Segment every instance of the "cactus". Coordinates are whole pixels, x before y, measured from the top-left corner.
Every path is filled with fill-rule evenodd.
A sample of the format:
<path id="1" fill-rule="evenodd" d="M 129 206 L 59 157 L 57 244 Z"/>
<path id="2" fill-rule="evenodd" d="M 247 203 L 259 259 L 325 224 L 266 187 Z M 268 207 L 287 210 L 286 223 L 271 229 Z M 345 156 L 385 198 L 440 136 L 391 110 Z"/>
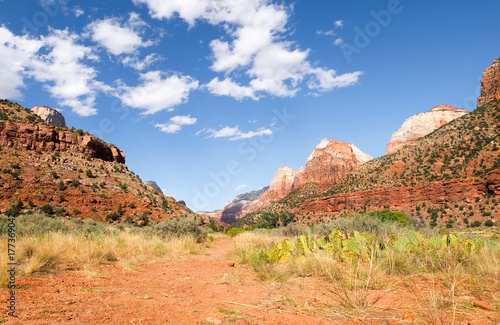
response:
<path id="1" fill-rule="evenodd" d="M 409 230 L 407 233 L 407 237 L 412 245 L 417 245 L 419 241 L 418 236 L 416 232 L 412 230 Z"/>

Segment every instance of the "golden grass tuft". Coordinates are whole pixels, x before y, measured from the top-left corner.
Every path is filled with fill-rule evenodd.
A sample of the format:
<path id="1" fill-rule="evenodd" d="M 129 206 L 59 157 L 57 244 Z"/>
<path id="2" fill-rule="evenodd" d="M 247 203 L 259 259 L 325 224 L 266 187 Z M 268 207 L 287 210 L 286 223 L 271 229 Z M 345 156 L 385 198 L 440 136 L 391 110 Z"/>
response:
<path id="1" fill-rule="evenodd" d="M 94 276 L 91 270 L 97 265 L 118 262 L 129 269 L 136 270 L 139 263 L 165 260 L 198 253 L 199 246 L 194 237 L 169 238 L 165 239 L 155 236 L 123 232 L 104 235 L 94 235 L 90 236 L 78 233 L 69 233 L 54 232 L 41 235 L 26 235 L 18 238 L 16 244 L 16 259 L 19 275 L 28 276 L 38 273 L 46 273 L 56 270 L 60 263 L 73 263 L 83 266 L 90 276 Z M 8 283 L 7 264 L 7 254 L 0 254 L 0 287 L 6 287 Z M 3 237 L 0 243 L 0 250 L 7 252 L 7 239 Z"/>

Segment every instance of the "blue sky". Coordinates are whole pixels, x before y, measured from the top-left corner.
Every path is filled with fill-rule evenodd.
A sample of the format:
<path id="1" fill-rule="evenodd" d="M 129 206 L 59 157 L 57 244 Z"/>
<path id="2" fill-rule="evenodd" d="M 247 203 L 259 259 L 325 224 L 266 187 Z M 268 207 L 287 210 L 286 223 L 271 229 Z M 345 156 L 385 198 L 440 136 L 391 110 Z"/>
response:
<path id="1" fill-rule="evenodd" d="M 367 1 L 307 0 L 285 1 L 257 0 L 127 0 L 91 1 L 57 0 L 27 1 L 0 0 L 0 98 L 8 98 L 28 107 L 46 105 L 63 111 L 68 126 L 84 129 L 119 147 L 127 154 L 127 166 L 144 180 L 155 180 L 167 194 L 183 200 L 194 210 L 214 210 L 238 194 L 268 185 L 279 166 L 285 164 L 295 168 L 305 165 L 307 157 L 323 137 L 356 144 L 363 151 L 376 157 L 384 155 L 386 143 L 407 117 L 441 104 L 474 109 L 482 71 L 500 55 L 500 3 L 493 1 Z"/>

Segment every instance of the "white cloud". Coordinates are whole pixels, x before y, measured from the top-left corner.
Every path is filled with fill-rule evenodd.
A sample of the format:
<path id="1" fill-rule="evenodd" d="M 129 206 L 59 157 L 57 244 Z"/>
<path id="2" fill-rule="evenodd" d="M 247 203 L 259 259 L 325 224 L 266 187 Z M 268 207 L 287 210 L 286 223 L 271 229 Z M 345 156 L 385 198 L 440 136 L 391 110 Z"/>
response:
<path id="1" fill-rule="evenodd" d="M 180 116 L 175 116 L 170 119 L 168 123 L 162 124 L 156 124 L 155 127 L 160 128 L 161 131 L 169 134 L 173 134 L 176 133 L 182 129 L 182 126 L 187 125 L 193 125 L 197 122 L 197 118 L 191 117 L 190 115 L 184 116 L 178 115 Z"/>
<path id="2" fill-rule="evenodd" d="M 84 11 L 80 8 L 82 7 L 76 6 L 72 8 L 74 9 L 72 10 L 74 14 L 77 18 L 84 14 Z"/>
<path id="3" fill-rule="evenodd" d="M 198 131 L 197 134 L 204 133 L 202 132 L 209 133 L 209 136 L 206 138 L 228 138 L 232 141 L 251 138 L 256 136 L 269 135 L 273 134 L 272 130 L 265 128 L 260 128 L 254 131 L 243 132 L 239 130 L 239 126 L 231 127 L 227 126 L 222 128 L 218 130 L 210 129 Z"/>
<path id="4" fill-rule="evenodd" d="M 161 58 L 158 54 L 154 53 L 151 53 L 141 60 L 136 56 L 135 55 L 125 56 L 121 61 L 123 65 L 130 67 L 138 71 L 141 71 L 158 61 L 162 59 Z"/>
<path id="5" fill-rule="evenodd" d="M 164 110 L 172 110 L 175 106 L 186 102 L 191 91 L 198 88 L 198 81 L 190 76 L 184 76 L 176 74 L 169 76 L 165 76 L 165 74 L 159 71 L 151 71 L 140 75 L 140 79 L 144 82 L 136 87 L 120 86 L 120 92 L 117 96 L 123 104 L 131 107 L 145 110 L 144 114 L 152 114 Z"/>
<path id="6" fill-rule="evenodd" d="M 343 28 L 344 27 L 344 23 L 343 20 L 338 20 L 334 22 L 335 27 L 339 28 Z"/>
<path id="7" fill-rule="evenodd" d="M 362 73 L 358 72 L 348 73 L 336 76 L 336 70 L 328 70 L 318 69 L 315 71 L 316 79 L 309 82 L 309 88 L 318 90 L 323 91 L 327 91 L 336 88 L 340 88 L 350 86 L 357 84 L 359 78 Z"/>
<path id="8" fill-rule="evenodd" d="M 114 55 L 128 54 L 135 53 L 140 47 L 148 47 L 154 43 L 150 41 L 143 41 L 141 34 L 141 29 L 145 24 L 136 13 L 130 13 L 129 19 L 123 24 L 118 18 L 109 18 L 102 20 L 97 20 L 91 23 L 86 27 L 90 34 L 92 40 L 107 49 L 106 50 Z"/>
<path id="9" fill-rule="evenodd" d="M 336 46 L 343 46 L 345 44 L 343 39 L 340 37 L 338 38 L 332 43 Z"/>
<path id="10" fill-rule="evenodd" d="M 242 184 L 238 186 L 234 189 L 237 191 L 241 190 L 248 187 L 248 185 L 244 184 Z"/>
<path id="11" fill-rule="evenodd" d="M 320 30 L 316 31 L 317 36 L 318 35 L 325 36 L 334 36 L 337 34 L 332 30 L 325 31 Z"/>
<path id="12" fill-rule="evenodd" d="M 231 96 L 238 100 L 242 100 L 246 98 L 250 98 L 256 100 L 259 98 L 255 95 L 255 90 L 250 87 L 246 86 L 241 86 L 229 78 L 225 78 L 225 79 L 221 81 L 216 77 L 207 84 L 205 86 L 211 93 L 216 95 L 223 96 L 223 95 L 227 96 Z"/>
<path id="13" fill-rule="evenodd" d="M 19 99 L 23 96 L 19 89 L 24 87 L 24 82 L 26 67 L 39 50 L 43 45 L 42 41 L 30 38 L 26 36 L 16 36 L 4 26 L 0 26 L 0 55 L 2 62 L 0 65 L 0 98 Z"/>
<path id="14" fill-rule="evenodd" d="M 97 73 L 95 69 L 83 63 L 84 60 L 98 60 L 90 48 L 76 43 L 80 37 L 65 30 L 60 30 L 50 29 L 49 35 L 42 38 L 44 45 L 51 51 L 46 54 L 41 55 L 37 58 L 32 60 L 29 65 L 30 69 L 30 75 L 36 80 L 45 84 L 44 87 L 53 97 L 57 99 L 60 105 L 71 107 L 74 112 L 82 116 L 89 116 L 97 113 L 94 104 L 97 90 L 104 84 L 94 81 Z"/>
<path id="15" fill-rule="evenodd" d="M 216 72 L 225 74 L 224 81 L 214 77 L 205 87 L 213 94 L 231 96 L 238 100 L 249 98 L 256 100 L 260 97 L 258 93 L 263 92 L 275 96 L 294 96 L 301 88 L 301 84 L 304 80 L 319 79 L 319 75 L 327 73 L 332 70 L 315 67 L 308 61 L 309 49 L 301 50 L 293 43 L 284 41 L 290 8 L 286 6 L 273 3 L 269 0 L 182 0 L 170 1 L 148 0 L 132 0 L 137 5 L 145 4 L 148 8 L 151 16 L 158 19 L 170 19 L 176 17 L 183 19 L 192 27 L 198 22 L 221 25 L 227 33 L 226 37 L 210 41 L 212 65 L 211 69 Z M 235 78 L 242 76 L 241 71 L 251 79 L 247 86 L 237 82 Z M 334 26 L 339 27 L 343 26 L 342 21 L 337 21 Z M 317 89 L 321 84 L 306 82 L 307 85 L 314 84 Z M 333 89 L 324 87 L 323 91 Z"/>

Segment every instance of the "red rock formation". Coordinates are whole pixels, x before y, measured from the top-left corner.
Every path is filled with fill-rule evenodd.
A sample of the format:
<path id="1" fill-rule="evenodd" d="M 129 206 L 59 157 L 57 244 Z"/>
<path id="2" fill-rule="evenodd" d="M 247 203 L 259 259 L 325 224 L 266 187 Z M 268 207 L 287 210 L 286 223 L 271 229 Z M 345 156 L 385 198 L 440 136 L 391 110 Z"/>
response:
<path id="1" fill-rule="evenodd" d="M 420 113 L 412 116 L 405 120 L 401 127 L 393 134 L 386 146 L 386 155 L 389 155 L 399 150 L 404 146 L 412 143 L 451 121 L 468 113 L 466 109 L 457 108 L 447 105 L 434 106 L 429 112 Z"/>
<path id="2" fill-rule="evenodd" d="M 358 166 L 358 162 L 355 154 L 351 146 L 344 142 L 340 141 L 337 142 L 332 139 L 330 141 L 323 139 L 310 156 L 307 162 L 305 172 L 303 178 L 303 184 L 310 182 L 318 184 L 323 188 L 326 188 L 332 185 L 347 174 L 355 170 Z"/>
<path id="3" fill-rule="evenodd" d="M 491 171 L 482 181 L 475 181 L 472 179 L 466 179 L 436 182 L 421 186 L 406 187 L 389 189 L 376 189 L 352 193 L 344 193 L 320 198 L 310 199 L 304 202 L 295 212 L 319 212 L 332 213 L 341 211 L 345 208 L 360 208 L 367 205 L 368 210 L 379 210 L 387 207 L 399 209 L 427 202 L 433 204 L 443 204 L 447 202 L 469 199 L 481 196 L 488 192 L 500 195 L 500 170 Z"/>
<path id="4" fill-rule="evenodd" d="M 301 167 L 300 167 L 295 171 L 295 175 L 292 187 L 292 190 L 296 190 L 296 189 L 300 188 L 301 185 L 304 184 L 304 180 L 305 168 Z"/>
<path id="5" fill-rule="evenodd" d="M 492 100 L 500 100 L 500 59 L 497 59 L 485 70 L 482 76 L 481 81 L 481 93 L 477 101 L 477 106 L 479 107 L 483 105 Z"/>
<path id="6" fill-rule="evenodd" d="M 101 159 L 107 161 L 115 161 L 121 163 L 125 163 L 125 156 L 123 152 L 117 148 L 109 145 L 90 135 L 80 135 L 67 129 L 58 130 L 56 127 L 40 124 L 35 125 L 8 121 L 0 121 L 0 146 L 15 147 L 26 150 L 59 151 L 77 152 L 95 158 Z"/>
<path id="7" fill-rule="evenodd" d="M 270 203 L 275 202 L 281 199 L 291 192 L 293 188 L 295 177 L 295 171 L 291 168 L 285 165 L 281 165 L 275 174 L 271 182 L 269 189 L 261 196 L 257 205 L 258 208 L 262 208 L 268 206 Z"/>

